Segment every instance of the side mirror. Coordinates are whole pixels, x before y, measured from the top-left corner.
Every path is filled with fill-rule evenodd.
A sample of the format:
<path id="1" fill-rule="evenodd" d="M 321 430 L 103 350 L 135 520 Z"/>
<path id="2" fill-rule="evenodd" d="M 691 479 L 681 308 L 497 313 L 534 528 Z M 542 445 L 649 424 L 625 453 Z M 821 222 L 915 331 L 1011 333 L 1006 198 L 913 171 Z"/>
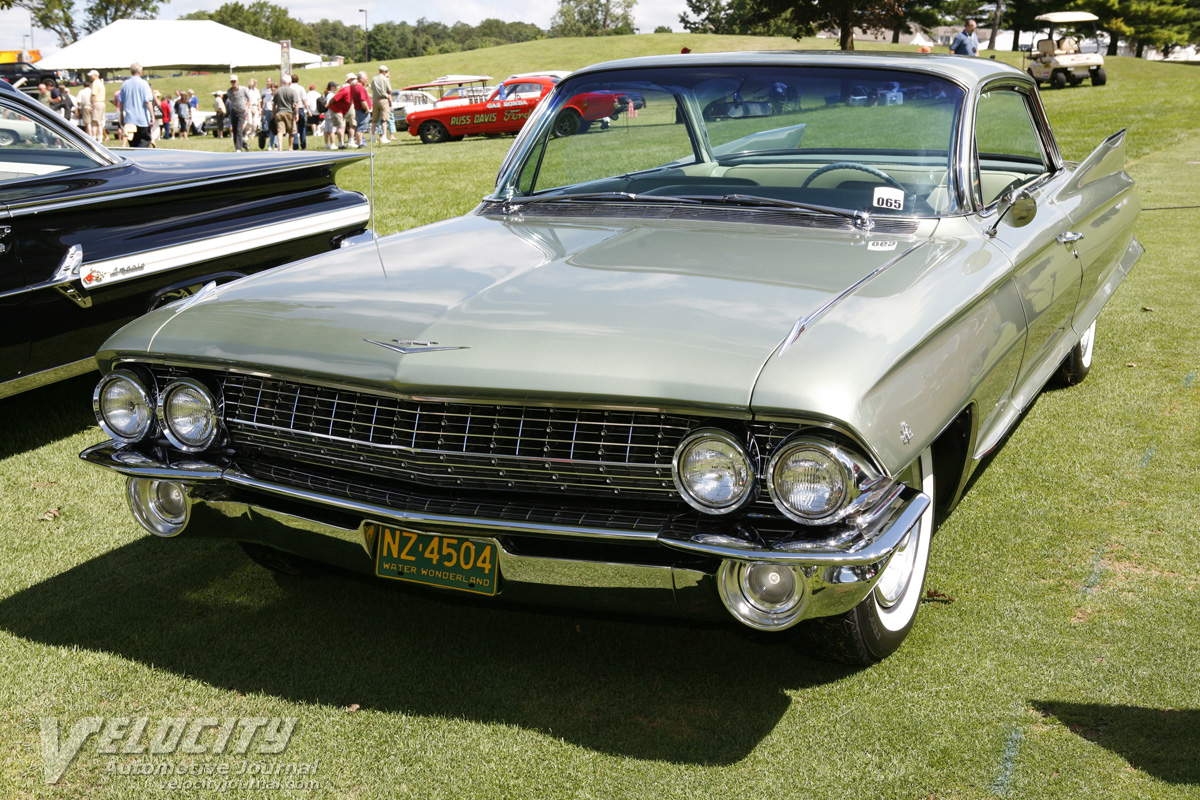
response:
<path id="1" fill-rule="evenodd" d="M 998 208 L 998 215 L 996 221 L 985 233 L 989 238 L 994 236 L 1000 223 L 1006 214 L 1010 214 L 1010 224 L 1017 229 L 1029 223 L 1036 216 L 1037 206 L 1035 199 L 1024 189 L 1017 189 L 1008 191 L 1001 199 Z"/>

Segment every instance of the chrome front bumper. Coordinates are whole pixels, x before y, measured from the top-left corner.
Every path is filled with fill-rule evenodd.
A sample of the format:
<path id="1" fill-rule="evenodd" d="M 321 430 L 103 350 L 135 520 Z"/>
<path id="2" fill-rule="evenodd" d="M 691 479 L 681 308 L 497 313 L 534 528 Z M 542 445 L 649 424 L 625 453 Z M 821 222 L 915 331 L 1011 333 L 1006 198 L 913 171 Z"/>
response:
<path id="1" fill-rule="evenodd" d="M 736 538 L 701 533 L 678 539 L 659 533 L 410 512 L 259 480 L 240 470 L 173 453 L 154 459 L 140 450 L 110 441 L 89 447 L 79 457 L 132 479 L 178 482 L 187 490 L 188 521 L 178 536 L 186 538 L 220 538 L 258 543 L 373 576 L 375 546 L 368 523 L 384 523 L 426 533 L 449 533 L 496 540 L 500 557 L 500 596 L 507 600 L 705 619 L 728 619 L 718 588 L 718 575 L 724 562 L 785 565 L 802 574 L 807 596 L 801 619 L 834 615 L 850 610 L 868 595 L 888 561 L 931 504 L 927 495 L 908 489 L 896 491 L 863 527 L 844 526 L 837 536 L 822 542 L 790 543 L 774 549 Z M 637 549 L 622 548 L 622 562 L 532 556 L 513 552 L 503 544 L 513 536 L 620 545 L 643 545 L 646 563 L 638 563 Z"/>

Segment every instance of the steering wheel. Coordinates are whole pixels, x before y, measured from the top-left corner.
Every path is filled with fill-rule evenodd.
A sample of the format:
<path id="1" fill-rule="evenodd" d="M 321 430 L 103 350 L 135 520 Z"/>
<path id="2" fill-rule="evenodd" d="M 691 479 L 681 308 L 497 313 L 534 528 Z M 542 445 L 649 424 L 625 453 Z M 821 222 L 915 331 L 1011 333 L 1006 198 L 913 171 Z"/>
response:
<path id="1" fill-rule="evenodd" d="M 860 171 L 882 180 L 886 183 L 902 191 L 906 191 L 904 186 L 882 170 L 867 165 L 854 162 L 834 162 L 820 168 L 811 173 L 803 182 L 800 189 L 807 188 L 813 180 L 822 175 L 833 171 L 842 170 Z"/>

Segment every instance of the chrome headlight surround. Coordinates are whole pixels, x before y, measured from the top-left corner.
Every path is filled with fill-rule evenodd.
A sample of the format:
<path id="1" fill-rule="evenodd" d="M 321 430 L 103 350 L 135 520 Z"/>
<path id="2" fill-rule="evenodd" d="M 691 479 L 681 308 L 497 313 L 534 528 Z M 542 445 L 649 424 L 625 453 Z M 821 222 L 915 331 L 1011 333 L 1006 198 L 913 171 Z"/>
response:
<path id="1" fill-rule="evenodd" d="M 790 519 L 804 525 L 823 525 L 833 523 L 864 510 L 892 484 L 891 479 L 881 475 L 870 463 L 842 446 L 817 437 L 799 434 L 784 441 L 775 451 L 768 462 L 767 479 L 770 496 L 779 510 Z M 784 470 L 791 459 L 806 454 L 828 474 L 828 489 L 829 501 L 821 508 L 805 509 L 794 505 L 789 499 L 790 492 L 780 485 Z"/>
<path id="2" fill-rule="evenodd" d="M 157 416 L 164 435 L 172 445 L 184 452 L 201 452 L 213 444 L 221 432 L 221 402 L 207 386 L 195 379 L 183 378 L 174 380 L 159 393 L 157 408 Z M 199 421 L 184 422 L 189 414 L 179 413 L 173 404 L 182 398 L 188 398 L 193 404 L 191 415 L 200 417 Z"/>
<path id="3" fill-rule="evenodd" d="M 727 514 L 737 510 L 753 499 L 756 493 L 754 465 L 742 444 L 730 433 L 718 428 L 703 428 L 688 434 L 677 446 L 672 458 L 672 475 L 677 491 L 690 506 L 706 514 L 719 515 Z M 718 500 L 706 499 L 696 491 L 696 486 L 688 481 L 688 456 L 705 443 L 709 443 L 717 450 L 724 453 L 734 463 L 733 470 L 736 474 L 734 480 L 737 484 L 732 495 Z"/>
<path id="4" fill-rule="evenodd" d="M 150 399 L 150 393 L 138 375 L 130 371 L 118 369 L 103 376 L 95 388 L 93 395 L 93 407 L 96 418 L 102 430 L 112 439 L 127 444 L 140 441 L 150 435 L 155 419 L 154 406 Z M 135 414 L 140 408 L 144 419 L 132 427 L 115 425 L 112 418 L 114 410 L 106 405 L 106 398 L 110 388 L 123 384 L 128 392 L 127 401 Z"/>

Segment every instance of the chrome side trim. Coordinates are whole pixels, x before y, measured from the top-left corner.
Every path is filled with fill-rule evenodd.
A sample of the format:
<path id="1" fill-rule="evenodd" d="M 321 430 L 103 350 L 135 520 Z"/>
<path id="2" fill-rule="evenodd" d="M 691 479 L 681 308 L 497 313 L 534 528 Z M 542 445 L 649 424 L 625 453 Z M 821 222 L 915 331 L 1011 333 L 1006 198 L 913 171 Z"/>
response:
<path id="1" fill-rule="evenodd" d="M 284 222 L 275 222 L 203 240 L 187 242 L 169 247 L 124 254 L 116 258 L 82 264 L 82 251 L 77 255 L 81 264 L 74 264 L 76 245 L 72 245 L 59 268 L 50 280 L 0 293 L 0 298 L 30 293 L 54 287 L 84 307 L 91 305 L 83 281 L 93 288 L 143 277 L 277 244 L 302 236 L 324 233 L 349 224 L 365 223 L 369 216 L 368 206 L 362 205 L 336 211 L 312 215 Z M 64 274 L 69 260 L 73 268 Z"/>
<path id="2" fill-rule="evenodd" d="M 0 399 L 4 398 L 84 374 L 98 368 L 94 358 L 89 357 L 81 360 L 10 380 L 6 382 L 0 382 Z"/>

